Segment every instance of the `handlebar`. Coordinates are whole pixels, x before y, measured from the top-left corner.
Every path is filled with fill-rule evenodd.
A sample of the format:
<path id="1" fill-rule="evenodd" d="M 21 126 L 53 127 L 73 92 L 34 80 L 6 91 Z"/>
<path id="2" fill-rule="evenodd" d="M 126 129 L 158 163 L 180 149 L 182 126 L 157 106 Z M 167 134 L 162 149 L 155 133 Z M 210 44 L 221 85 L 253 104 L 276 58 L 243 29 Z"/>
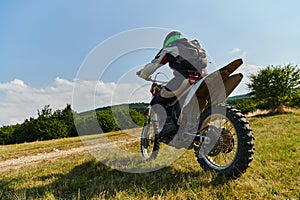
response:
<path id="1" fill-rule="evenodd" d="M 169 81 L 169 77 L 168 79 L 167 75 L 163 74 L 165 73 L 159 72 L 155 75 L 154 80 L 151 76 L 146 79 L 147 81 L 151 81 L 152 82 L 164 84 L 168 83 L 168 81 L 163 81 L 157 80 L 157 76 L 161 74 L 164 75 Z"/>
<path id="2" fill-rule="evenodd" d="M 151 81 L 151 82 L 165 84 L 169 82 L 167 81 L 163 81 L 152 79 L 153 78 L 149 78 L 145 80 L 147 81 Z"/>

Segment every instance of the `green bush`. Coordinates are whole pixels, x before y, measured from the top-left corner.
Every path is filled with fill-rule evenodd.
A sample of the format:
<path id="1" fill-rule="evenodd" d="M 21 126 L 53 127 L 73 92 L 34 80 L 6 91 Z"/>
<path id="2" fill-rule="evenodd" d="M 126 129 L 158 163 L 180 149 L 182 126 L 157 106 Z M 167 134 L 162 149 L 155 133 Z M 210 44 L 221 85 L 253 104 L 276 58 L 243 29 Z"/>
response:
<path id="1" fill-rule="evenodd" d="M 251 74 L 250 79 L 251 83 L 248 84 L 248 86 L 257 101 L 261 101 L 268 105 L 270 109 L 274 110 L 281 105 L 292 105 L 299 106 L 299 99 L 298 102 L 295 98 L 297 93 L 299 94 L 300 86 L 300 68 L 296 65 L 297 66 L 289 65 L 282 66 L 268 66 L 260 71 L 256 74 Z"/>
<path id="2" fill-rule="evenodd" d="M 244 114 L 246 114 L 250 112 L 254 112 L 257 108 L 257 104 L 251 99 L 241 99 L 243 100 L 239 100 L 237 104 L 235 106 L 237 109 L 242 110 L 240 111 Z"/>
<path id="3" fill-rule="evenodd" d="M 13 139 L 13 133 L 15 129 L 15 126 L 2 126 L 4 127 L 0 128 L 0 145 L 2 145 L 12 143 Z"/>

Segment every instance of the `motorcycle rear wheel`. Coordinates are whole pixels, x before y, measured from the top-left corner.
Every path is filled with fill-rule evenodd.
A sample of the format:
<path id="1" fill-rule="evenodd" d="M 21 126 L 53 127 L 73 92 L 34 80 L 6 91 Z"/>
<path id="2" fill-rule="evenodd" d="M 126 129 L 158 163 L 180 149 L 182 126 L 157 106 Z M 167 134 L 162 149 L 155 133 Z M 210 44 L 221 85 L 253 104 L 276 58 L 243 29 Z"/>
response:
<path id="1" fill-rule="evenodd" d="M 214 142 L 213 146 L 210 147 L 209 152 L 203 153 L 205 146 L 204 144 L 194 147 L 196 158 L 202 168 L 207 171 L 213 171 L 219 174 L 224 175 L 228 178 L 236 178 L 245 173 L 250 164 L 253 159 L 254 147 L 254 137 L 252 131 L 246 118 L 240 111 L 229 106 L 222 105 L 209 106 L 201 115 L 200 120 L 198 134 L 210 137 Z"/>

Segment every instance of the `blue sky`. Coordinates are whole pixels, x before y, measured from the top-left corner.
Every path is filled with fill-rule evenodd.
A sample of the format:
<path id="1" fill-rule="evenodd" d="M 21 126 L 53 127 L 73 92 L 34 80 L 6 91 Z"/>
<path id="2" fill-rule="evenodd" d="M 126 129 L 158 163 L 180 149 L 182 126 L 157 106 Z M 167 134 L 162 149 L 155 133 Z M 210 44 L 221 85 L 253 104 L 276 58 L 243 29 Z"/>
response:
<path id="1" fill-rule="evenodd" d="M 245 73 L 271 64 L 276 65 L 283 65 L 288 63 L 299 64 L 300 48 L 300 26 L 299 1 L 294 0 L 280 1 L 273 0 L 255 1 L 230 0 L 226 1 L 201 1 L 197 0 L 185 1 L 143 1 L 139 0 L 121 1 L 72 1 L 68 0 L 62 1 L 55 0 L 41 1 L 25 1 L 3 0 L 0 4 L 0 109 L 1 115 L 0 124 L 16 123 L 36 114 L 36 110 L 47 104 L 53 105 L 54 108 L 63 108 L 65 104 L 71 102 L 72 94 L 71 87 L 81 65 L 90 52 L 100 43 L 112 36 L 131 29 L 147 27 L 160 27 L 170 29 L 179 30 L 193 38 L 197 38 L 208 52 L 216 65 L 220 67 L 236 58 L 243 57 L 245 64 Z M 138 62 L 144 63 L 152 59 L 154 51 L 147 51 L 144 55 L 138 54 L 139 58 L 133 63 L 123 64 L 129 66 L 136 66 Z M 115 73 L 112 69 L 103 81 L 105 83 L 116 82 L 113 75 Z M 244 87 L 239 89 L 239 93 L 247 92 Z M 123 60 L 128 63 L 131 58 Z"/>

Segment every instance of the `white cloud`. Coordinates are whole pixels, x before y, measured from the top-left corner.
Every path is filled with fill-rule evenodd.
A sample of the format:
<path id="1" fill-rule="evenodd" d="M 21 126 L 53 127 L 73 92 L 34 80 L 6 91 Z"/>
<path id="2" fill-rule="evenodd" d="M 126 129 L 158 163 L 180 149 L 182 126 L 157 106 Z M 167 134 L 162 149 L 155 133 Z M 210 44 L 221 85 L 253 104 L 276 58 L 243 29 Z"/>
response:
<path id="1" fill-rule="evenodd" d="M 85 110 L 90 110 L 102 106 L 122 103 L 133 102 L 149 101 L 149 92 L 148 88 L 141 88 L 141 85 L 136 83 L 105 83 L 101 81 L 88 81 L 82 80 L 70 81 L 57 77 L 51 86 L 43 88 L 36 88 L 28 86 L 24 81 L 18 79 L 5 83 L 0 83 L 0 94 L 1 92 L 0 101 L 0 126 L 4 124 L 14 124 L 23 122 L 26 119 L 30 117 L 36 117 L 38 109 L 42 109 L 44 106 L 49 104 L 53 110 L 62 109 L 68 104 L 76 102 L 76 106 L 72 105 L 74 109 L 78 112 Z M 73 97 L 73 91 L 75 91 L 74 95 Z"/>
<path id="2" fill-rule="evenodd" d="M 0 124 L 14 124 L 22 121 L 27 118 L 31 117 L 35 117 L 38 109 L 42 109 L 45 105 L 50 104 L 53 109 L 63 108 L 67 103 L 71 103 L 72 85 L 66 83 L 62 83 L 58 81 L 59 79 L 57 78 L 53 86 L 45 88 L 34 88 L 27 85 L 22 80 L 16 79 L 10 82 L 4 83 L 0 83 L 0 91 L 4 94 L 0 100 Z"/>
<path id="3" fill-rule="evenodd" d="M 116 105 L 125 103 L 140 102 L 146 102 L 150 100 L 149 85 L 142 86 L 142 84 L 121 82 L 117 83 L 113 82 L 105 83 L 101 81 L 95 81 L 77 80 L 74 88 L 73 99 L 73 105 L 74 109 L 81 112 L 82 111 L 90 110 L 99 107 L 103 106 Z"/>
<path id="4" fill-rule="evenodd" d="M 13 90 L 15 91 L 20 90 L 18 91 L 22 90 L 28 86 L 21 80 L 17 79 L 14 80 L 8 83 L 4 83 L 0 84 L 0 90 Z"/>
<path id="5" fill-rule="evenodd" d="M 234 48 L 227 53 L 232 54 L 242 51 L 238 48 L 236 47 Z"/>

